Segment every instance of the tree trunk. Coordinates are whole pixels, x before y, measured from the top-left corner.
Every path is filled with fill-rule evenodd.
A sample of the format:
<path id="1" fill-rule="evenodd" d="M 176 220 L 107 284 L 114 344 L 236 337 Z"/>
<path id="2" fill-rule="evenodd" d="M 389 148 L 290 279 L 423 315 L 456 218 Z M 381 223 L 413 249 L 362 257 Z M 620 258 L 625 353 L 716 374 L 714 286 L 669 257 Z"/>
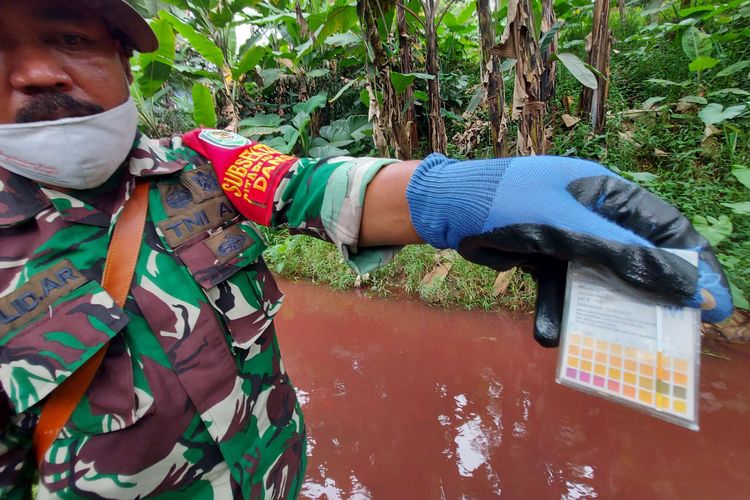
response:
<path id="1" fill-rule="evenodd" d="M 492 52 L 495 42 L 495 34 L 488 0 L 477 0 L 477 7 L 482 57 L 481 76 L 484 88 L 491 128 L 491 132 L 494 156 L 499 157 L 509 156 L 506 138 L 507 123 L 505 114 L 504 87 L 500 65 L 500 57 Z"/>
<path id="2" fill-rule="evenodd" d="M 413 73 L 413 61 L 411 49 L 412 41 L 406 20 L 406 12 L 401 3 L 397 4 L 397 22 L 399 34 L 399 44 L 400 68 L 402 73 Z M 409 145 L 409 150 L 405 152 L 405 159 L 411 159 L 413 152 L 418 146 L 418 132 L 416 122 L 416 114 L 414 102 L 413 85 L 408 85 L 404 93 L 403 97 L 406 107 L 402 122 L 405 127 Z"/>
<path id="3" fill-rule="evenodd" d="M 625 0 L 617 0 L 617 2 L 619 13 L 620 19 L 620 23 L 624 23 L 626 19 Z M 684 3 L 685 0 L 683 0 Z"/>
<path id="4" fill-rule="evenodd" d="M 543 70 L 541 63 L 541 54 L 534 34 L 535 26 L 528 0 L 509 0 L 507 23 L 500 44 L 492 50 L 502 56 L 516 59 L 515 74 L 511 119 L 519 120 L 517 144 L 517 155 L 522 156 L 545 154 L 544 115 L 545 104 L 541 97 L 541 78 Z"/>
<path id="5" fill-rule="evenodd" d="M 544 70 L 541 80 L 541 98 L 545 103 L 549 103 L 555 95 L 556 83 L 556 61 L 551 61 L 550 57 L 557 52 L 558 44 L 558 34 L 555 32 L 551 43 L 543 50 L 542 55 Z M 549 32 L 556 22 L 556 18 L 553 6 L 553 0 L 543 0 L 542 5 L 542 12 L 541 29 L 542 37 L 545 33 Z"/>
<path id="6" fill-rule="evenodd" d="M 297 21 L 300 27 L 300 36 L 303 40 L 309 36 L 315 43 L 315 34 L 311 32 L 307 23 L 303 15 L 300 0 L 295 1 L 295 12 Z M 299 90 L 299 101 L 302 102 L 309 100 L 309 91 L 304 68 L 298 68 L 297 74 Z M 309 127 L 311 137 L 318 136 L 321 122 L 321 115 L 320 110 L 316 110 L 312 113 Z"/>
<path id="7" fill-rule="evenodd" d="M 610 73 L 610 58 L 612 35 L 608 25 L 609 17 L 609 0 L 595 0 L 592 31 L 588 40 L 588 63 L 597 70 L 603 77 L 597 76 L 597 89 L 584 88 L 581 94 L 579 109 L 584 112 L 589 114 L 592 127 L 597 133 L 603 132 L 606 122 L 606 101 L 608 94 L 608 89 Z"/>
<path id="8" fill-rule="evenodd" d="M 439 56 L 438 52 L 436 19 L 437 15 L 437 5 L 436 0 L 426 0 L 425 7 L 426 66 L 427 73 L 433 76 L 433 80 L 428 80 L 428 88 L 429 106 L 428 123 L 430 147 L 432 152 L 446 153 L 447 140 L 444 120 L 441 113 L 442 104 L 440 92 L 439 73 Z"/>
<path id="9" fill-rule="evenodd" d="M 377 26 L 377 17 L 373 10 L 369 0 L 358 0 L 357 8 L 365 41 L 370 47 L 369 55 L 373 67 L 367 69 L 373 95 L 379 87 L 382 97 L 382 108 L 378 104 L 378 99 L 371 99 L 371 107 L 374 103 L 379 106 L 376 114 L 371 111 L 370 115 L 375 117 L 378 121 L 378 127 L 386 138 L 390 146 L 394 148 L 396 156 L 400 159 L 406 159 L 411 147 L 406 131 L 401 122 L 399 100 L 391 81 L 391 68 Z"/>

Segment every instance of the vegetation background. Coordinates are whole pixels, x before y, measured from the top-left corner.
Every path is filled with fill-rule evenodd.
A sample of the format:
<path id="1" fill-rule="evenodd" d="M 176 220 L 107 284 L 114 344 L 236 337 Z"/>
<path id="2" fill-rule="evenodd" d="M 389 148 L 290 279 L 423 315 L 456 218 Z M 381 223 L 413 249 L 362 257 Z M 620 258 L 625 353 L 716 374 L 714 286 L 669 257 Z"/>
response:
<path id="1" fill-rule="evenodd" d="M 322 157 L 346 154 L 418 158 L 437 150 L 458 158 L 540 154 L 570 155 L 596 160 L 676 204 L 714 245 L 731 281 L 736 306 L 750 309 L 750 53 L 750 1 L 660 0 L 383 0 L 137 0 L 138 8 L 149 18 L 161 44 L 159 52 L 134 56 L 135 82 L 132 89 L 139 106 L 141 127 L 150 135 L 162 136 L 200 126 L 226 128 L 298 156 Z M 421 246 L 405 248 L 390 265 L 368 276 L 356 276 L 345 266 L 332 246 L 306 237 L 269 231 L 267 259 L 276 271 L 292 278 L 307 278 L 339 288 L 366 287 L 378 294 L 414 293 L 435 304 L 473 308 L 529 309 L 535 300 L 533 282 L 520 272 L 497 273 L 462 260 L 458 255 Z M 740 310 L 738 322 L 749 317 Z"/>

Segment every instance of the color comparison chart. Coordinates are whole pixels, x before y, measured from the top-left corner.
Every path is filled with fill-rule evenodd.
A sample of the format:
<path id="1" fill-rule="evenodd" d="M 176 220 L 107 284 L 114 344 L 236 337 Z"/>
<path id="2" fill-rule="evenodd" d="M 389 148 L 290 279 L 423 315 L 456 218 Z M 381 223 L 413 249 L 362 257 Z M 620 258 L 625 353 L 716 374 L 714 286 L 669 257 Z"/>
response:
<path id="1" fill-rule="evenodd" d="M 694 430 L 698 429 L 696 400 L 699 360 L 699 312 L 694 310 L 660 306 L 638 296 L 622 284 L 614 284 L 608 279 L 602 281 L 602 274 L 572 263 L 569 268 L 567 295 L 557 379 L 560 383 L 639 408 L 657 416 Z"/>

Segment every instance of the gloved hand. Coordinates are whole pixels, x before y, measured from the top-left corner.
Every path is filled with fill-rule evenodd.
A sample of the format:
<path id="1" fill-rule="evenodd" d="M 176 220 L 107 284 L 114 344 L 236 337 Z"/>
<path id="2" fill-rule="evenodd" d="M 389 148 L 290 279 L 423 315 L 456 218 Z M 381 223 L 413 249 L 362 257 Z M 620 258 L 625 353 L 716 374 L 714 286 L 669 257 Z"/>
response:
<path id="1" fill-rule="evenodd" d="M 541 156 L 456 162 L 439 154 L 432 154 L 422 162 L 412 176 L 407 192 L 412 222 L 421 239 L 437 248 L 454 248 L 468 260 L 502 271 L 517 266 L 532 273 L 538 285 L 534 336 L 544 346 L 558 345 L 564 297 L 567 261 L 579 261 L 606 266 L 624 280 L 670 304 L 702 308 L 702 321 L 718 322 L 732 314 L 732 302 L 727 280 L 709 244 L 677 209 L 645 190 L 595 163 L 574 158 Z M 665 248 L 687 249 L 699 252 L 699 265 L 697 269 L 679 257 L 667 252 Z"/>

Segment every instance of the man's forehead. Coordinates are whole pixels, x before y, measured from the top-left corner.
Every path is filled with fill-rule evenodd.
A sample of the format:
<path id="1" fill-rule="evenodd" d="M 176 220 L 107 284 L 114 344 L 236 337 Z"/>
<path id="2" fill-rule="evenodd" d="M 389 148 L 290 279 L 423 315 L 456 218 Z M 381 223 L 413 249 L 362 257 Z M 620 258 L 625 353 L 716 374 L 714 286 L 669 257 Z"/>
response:
<path id="1" fill-rule="evenodd" d="M 92 15 L 84 11 L 82 6 L 73 4 L 45 3 L 41 5 L 32 6 L 32 15 L 37 19 L 44 21 L 59 21 L 82 22 L 90 20 Z"/>
<path id="2" fill-rule="evenodd" d="M 13 9 L 25 13 L 35 21 L 46 22 L 57 22 L 78 23 L 105 22 L 100 16 L 89 9 L 84 2 L 77 0 L 71 0 L 63 2 L 52 0 L 25 0 L 21 3 L 14 0 L 0 0 L 0 10 Z"/>
<path id="3" fill-rule="evenodd" d="M 43 21 L 85 22 L 97 19 L 103 21 L 98 15 L 92 12 L 81 2 L 74 1 L 65 3 L 46 1 L 32 1 L 27 4 L 34 18 Z"/>

